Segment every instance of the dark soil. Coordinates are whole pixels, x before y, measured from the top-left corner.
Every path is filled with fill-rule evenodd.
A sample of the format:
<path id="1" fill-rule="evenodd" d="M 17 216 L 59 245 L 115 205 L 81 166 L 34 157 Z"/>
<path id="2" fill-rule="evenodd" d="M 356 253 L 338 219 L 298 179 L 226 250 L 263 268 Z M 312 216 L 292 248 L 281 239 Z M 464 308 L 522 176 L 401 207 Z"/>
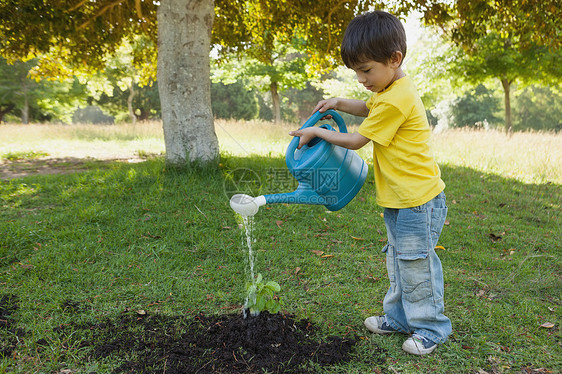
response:
<path id="1" fill-rule="evenodd" d="M 18 310 L 18 296 L 6 294 L 7 295 L 0 295 L 0 358 L 5 357 L 10 357 L 15 349 L 18 341 L 17 336 L 25 336 L 25 331 L 20 329 L 15 328 L 15 321 L 12 315 Z"/>
<path id="2" fill-rule="evenodd" d="M 0 358 L 9 359 L 20 355 L 19 351 L 23 342 L 32 343 L 37 352 L 51 349 L 52 341 L 61 341 L 57 347 L 61 358 L 71 352 L 75 360 L 76 348 L 83 352 L 87 361 L 108 361 L 118 363 L 112 373 L 180 374 L 239 373 L 316 373 L 321 369 L 337 363 L 351 362 L 358 337 L 345 338 L 326 335 L 308 320 L 295 320 L 291 315 L 262 313 L 258 316 L 244 318 L 242 313 L 209 316 L 201 315 L 168 316 L 127 309 L 116 318 L 108 318 L 97 324 L 72 323 L 61 325 L 53 329 L 54 335 L 58 335 L 60 339 L 39 339 L 33 342 L 27 341 L 31 334 L 23 329 L 18 329 L 16 316 L 19 308 L 19 299 L 13 294 L 0 295 Z M 65 313 L 76 315 L 81 313 L 84 307 L 82 303 L 69 300 L 61 303 L 61 310 Z M 378 367 L 384 365 L 385 354 L 381 348 L 374 347 L 380 355 L 369 355 L 369 364 Z"/>
<path id="3" fill-rule="evenodd" d="M 123 363 L 113 373 L 160 373 L 165 374 L 216 373 L 317 373 L 319 368 L 350 361 L 353 348 L 358 338 L 346 339 L 334 336 L 323 339 L 319 330 L 307 320 L 296 321 L 291 316 L 264 312 L 257 316 L 244 318 L 241 313 L 215 316 L 198 315 L 187 317 L 155 315 L 128 311 L 116 320 L 110 320 L 91 326 L 62 326 L 54 332 L 65 334 L 71 330 L 91 330 L 91 339 L 80 344 L 82 348 L 88 347 L 92 349 L 94 358 L 112 357 Z"/>

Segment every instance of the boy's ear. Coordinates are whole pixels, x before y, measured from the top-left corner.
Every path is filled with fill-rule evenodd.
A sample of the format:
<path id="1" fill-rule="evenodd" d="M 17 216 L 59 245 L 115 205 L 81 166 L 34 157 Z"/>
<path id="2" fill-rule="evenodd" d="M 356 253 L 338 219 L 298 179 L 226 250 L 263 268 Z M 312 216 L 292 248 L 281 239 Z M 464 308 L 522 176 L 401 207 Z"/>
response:
<path id="1" fill-rule="evenodd" d="M 400 67 L 403 61 L 403 55 L 401 51 L 395 51 L 392 56 L 390 62 L 391 65 L 396 68 Z"/>

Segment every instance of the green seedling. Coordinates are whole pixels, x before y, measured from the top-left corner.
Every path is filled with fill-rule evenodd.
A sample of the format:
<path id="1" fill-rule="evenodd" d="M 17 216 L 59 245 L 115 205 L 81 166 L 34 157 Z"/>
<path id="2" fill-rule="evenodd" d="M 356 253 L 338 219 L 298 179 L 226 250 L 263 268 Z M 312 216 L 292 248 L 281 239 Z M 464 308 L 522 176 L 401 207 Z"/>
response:
<path id="1" fill-rule="evenodd" d="M 247 286 L 248 300 L 247 298 L 246 306 L 252 315 L 257 315 L 261 312 L 266 311 L 275 314 L 279 312 L 282 305 L 282 300 L 275 296 L 275 292 L 280 292 L 280 286 L 277 282 L 273 281 L 264 282 L 261 274 L 258 274 L 255 281 Z"/>

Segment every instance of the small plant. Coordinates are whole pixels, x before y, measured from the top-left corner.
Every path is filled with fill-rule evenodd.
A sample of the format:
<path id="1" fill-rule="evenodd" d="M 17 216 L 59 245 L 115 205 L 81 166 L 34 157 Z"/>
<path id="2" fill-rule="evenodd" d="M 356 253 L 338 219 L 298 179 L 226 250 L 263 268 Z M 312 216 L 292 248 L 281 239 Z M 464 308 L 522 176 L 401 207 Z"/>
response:
<path id="1" fill-rule="evenodd" d="M 277 282 L 273 281 L 264 282 L 262 276 L 259 272 L 254 282 L 247 285 L 247 291 L 248 295 L 245 307 L 250 310 L 250 313 L 254 316 L 263 311 L 267 311 L 273 314 L 275 314 L 279 312 L 281 308 L 282 302 L 278 297 L 275 297 L 275 292 L 279 292 L 281 288 Z"/>

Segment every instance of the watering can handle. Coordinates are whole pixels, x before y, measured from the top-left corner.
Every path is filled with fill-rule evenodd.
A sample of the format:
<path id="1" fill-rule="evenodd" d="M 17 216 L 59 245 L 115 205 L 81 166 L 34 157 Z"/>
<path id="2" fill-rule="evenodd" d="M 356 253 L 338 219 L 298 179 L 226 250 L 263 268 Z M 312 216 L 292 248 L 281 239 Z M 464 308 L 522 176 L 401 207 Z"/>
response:
<path id="1" fill-rule="evenodd" d="M 318 111 L 313 114 L 303 125 L 300 129 L 302 129 L 313 126 L 322 118 L 327 115 L 331 115 L 333 119 L 336 123 L 340 132 L 343 133 L 347 133 L 347 129 L 344 120 L 334 109 L 330 109 L 323 113 Z M 295 149 L 296 150 L 299 143 L 299 137 L 294 137 L 290 143 L 287 149 L 286 154 L 286 161 L 290 170 L 295 161 L 294 158 Z"/>
<path id="2" fill-rule="evenodd" d="M 330 114 L 338 126 L 339 131 L 343 133 L 347 133 L 347 129 L 345 123 L 343 119 L 339 113 L 332 109 L 330 109 L 323 113 L 321 113 L 318 111 L 313 114 L 303 125 L 300 129 L 303 129 L 314 125 L 322 118 Z"/>

